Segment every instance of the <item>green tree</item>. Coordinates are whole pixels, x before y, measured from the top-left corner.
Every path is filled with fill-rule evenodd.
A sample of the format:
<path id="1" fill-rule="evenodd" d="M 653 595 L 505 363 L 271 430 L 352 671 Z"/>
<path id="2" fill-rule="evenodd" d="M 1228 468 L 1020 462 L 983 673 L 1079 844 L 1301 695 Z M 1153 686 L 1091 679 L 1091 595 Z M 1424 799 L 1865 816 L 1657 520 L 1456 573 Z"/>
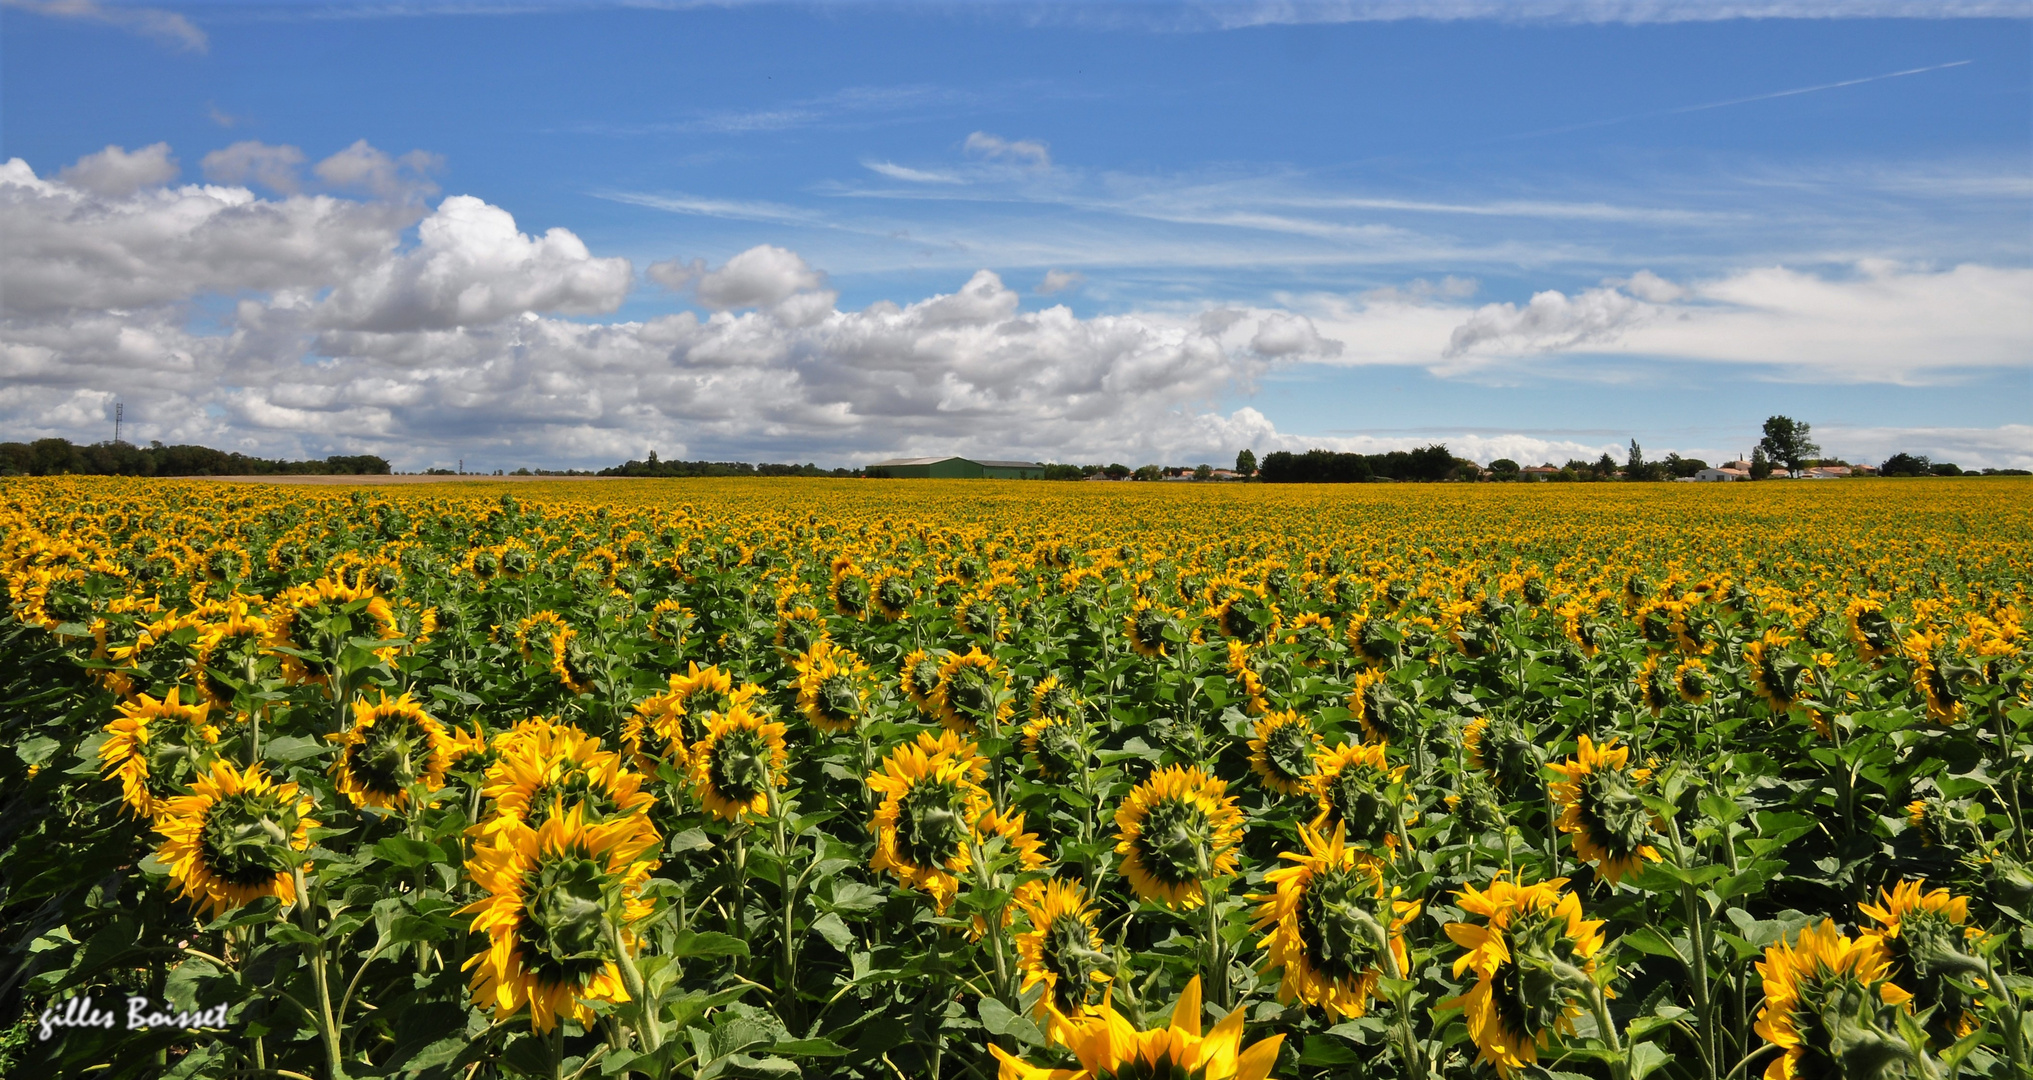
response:
<path id="1" fill-rule="evenodd" d="M 1762 445 L 1754 449 L 1750 464 L 1750 479 L 1755 480 L 1764 480 L 1770 477 L 1774 467 L 1772 460 L 1767 456 Z"/>
<path id="2" fill-rule="evenodd" d="M 1515 481 L 1519 479 L 1522 467 L 1516 461 L 1506 458 L 1494 459 L 1490 464 L 1489 470 L 1497 481 Z"/>
<path id="3" fill-rule="evenodd" d="M 1211 465 L 1203 463 L 1196 467 L 1193 473 L 1195 480 L 1204 481 L 1212 479 L 1213 469 Z"/>
<path id="4" fill-rule="evenodd" d="M 1791 474 L 1796 474 L 1819 454 L 1820 447 L 1810 439 L 1810 425 L 1784 416 L 1775 415 L 1767 419 L 1763 426 L 1764 435 L 1758 446 L 1773 463 L 1783 463 Z"/>
<path id="5" fill-rule="evenodd" d="M 1256 456 L 1251 449 L 1245 448 L 1239 452 L 1235 466 L 1235 471 L 1243 477 L 1250 477 L 1256 473 L 1258 464 Z"/>
<path id="6" fill-rule="evenodd" d="M 1148 464 L 1135 470 L 1132 475 L 1134 480 L 1141 481 L 1156 481 L 1162 479 L 1164 473 L 1162 468 L 1155 464 Z"/>
<path id="7" fill-rule="evenodd" d="M 1898 476 L 1907 477 L 1931 475 L 1932 463 L 1927 455 L 1915 455 L 1904 452 L 1899 452 L 1885 459 L 1881 466 L 1880 473 L 1884 476 Z"/>

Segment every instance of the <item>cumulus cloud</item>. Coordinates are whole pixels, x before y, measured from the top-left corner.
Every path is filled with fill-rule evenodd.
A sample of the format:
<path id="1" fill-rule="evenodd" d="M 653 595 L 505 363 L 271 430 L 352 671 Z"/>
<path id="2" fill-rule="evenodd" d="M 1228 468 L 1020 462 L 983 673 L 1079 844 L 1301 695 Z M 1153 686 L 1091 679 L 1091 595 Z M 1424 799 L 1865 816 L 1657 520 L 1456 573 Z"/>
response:
<path id="1" fill-rule="evenodd" d="M 571 231 L 556 227 L 536 238 L 520 233 L 512 215 L 477 198 L 463 195 L 446 198 L 418 227 L 419 242 L 416 250 L 383 262 L 341 283 L 311 317 L 319 327 L 384 333 L 448 328 L 495 322 L 530 310 L 595 315 L 618 307 L 633 284 L 633 270 L 626 258 L 596 258 Z"/>
<path id="2" fill-rule="evenodd" d="M 1005 160 L 1042 170 L 1051 168 L 1049 149 L 1043 142 L 1032 140 L 1010 140 L 985 132 L 977 131 L 970 134 L 964 144 L 965 151 L 990 160 Z"/>
<path id="3" fill-rule="evenodd" d="M 59 179 L 65 184 L 103 196 L 118 197 L 129 195 L 142 188 L 163 185 L 174 179 L 180 171 L 167 143 L 161 142 L 130 152 L 116 145 L 109 145 L 100 151 L 83 157 L 59 172 Z"/>
<path id="4" fill-rule="evenodd" d="M 1451 359 L 1481 348 L 1507 352 L 1541 352 L 1569 349 L 1584 343 L 1612 340 L 1626 327 L 1650 315 L 1655 309 L 1613 288 L 1588 289 L 1571 298 L 1556 289 L 1535 293 L 1527 304 L 1495 303 L 1482 306 L 1453 332 L 1442 355 Z"/>
<path id="5" fill-rule="evenodd" d="M 444 163 L 439 155 L 416 149 L 397 158 L 361 140 L 319 162 L 312 171 L 327 185 L 343 190 L 362 191 L 383 199 L 434 194 L 438 188 L 429 175 L 441 170 Z"/>
<path id="6" fill-rule="evenodd" d="M 825 277 L 808 266 L 801 256 L 786 249 L 769 245 L 760 245 L 735 255 L 725 265 L 699 276 L 697 286 L 698 299 L 709 306 L 722 309 L 764 306 L 777 303 L 800 291 L 821 289 Z"/>
<path id="7" fill-rule="evenodd" d="M 1324 339 L 1319 333 L 1311 320 L 1302 315 L 1275 313 L 1263 319 L 1250 341 L 1250 348 L 1261 355 L 1280 358 L 1302 356 L 1323 358 L 1339 355 L 1343 350 L 1342 342 Z"/>
<path id="8" fill-rule="evenodd" d="M 175 49 L 204 53 L 208 47 L 207 35 L 183 15 L 158 9 L 130 6 L 123 4 L 107 5 L 91 0 L 5 0 L 4 5 L 51 17 L 99 23 L 155 39 Z"/>
<path id="9" fill-rule="evenodd" d="M 281 194 L 295 194 L 302 187 L 298 170 L 306 159 L 302 150 L 292 145 L 268 145 L 256 140 L 246 140 L 207 154 L 200 163 L 206 178 L 217 183 L 240 185 L 255 183 Z"/>
<path id="10" fill-rule="evenodd" d="M 1086 280 L 1084 274 L 1077 271 L 1069 271 L 1057 269 L 1049 269 L 1034 290 L 1038 295 L 1052 295 L 1078 289 Z"/>
<path id="11" fill-rule="evenodd" d="M 863 162 L 865 167 L 878 174 L 892 179 L 915 183 L 957 184 L 966 182 L 960 177 L 946 172 L 921 170 L 900 165 L 885 161 L 879 162 Z"/>

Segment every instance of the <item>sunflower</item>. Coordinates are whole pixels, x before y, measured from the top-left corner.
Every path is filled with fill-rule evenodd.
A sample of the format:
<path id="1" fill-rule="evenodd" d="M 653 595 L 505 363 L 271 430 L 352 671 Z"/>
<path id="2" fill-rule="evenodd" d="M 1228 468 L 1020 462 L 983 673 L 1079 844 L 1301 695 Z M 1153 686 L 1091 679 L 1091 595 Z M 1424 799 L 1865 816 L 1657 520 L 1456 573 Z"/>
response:
<path id="1" fill-rule="evenodd" d="M 1314 830 L 1323 832 L 1331 826 L 1341 826 L 1349 838 L 1368 848 L 1383 847 L 1394 854 L 1399 842 L 1389 788 L 1401 783 L 1410 766 L 1389 767 L 1385 747 L 1382 743 L 1344 744 L 1316 755 L 1311 789 L 1319 807 L 1311 825 Z M 1403 797 L 1407 802 L 1413 797 L 1407 792 Z"/>
<path id="2" fill-rule="evenodd" d="M 1659 660 L 1661 653 L 1650 651 L 1636 676 L 1639 697 L 1655 718 L 1675 700 L 1676 692 L 1671 670 L 1661 665 Z"/>
<path id="3" fill-rule="evenodd" d="M 771 810 L 772 792 L 784 782 L 789 755 L 784 739 L 786 727 L 743 704 L 715 716 L 705 737 L 691 749 L 691 777 L 694 790 L 705 806 L 717 816 L 732 821 L 747 813 L 766 816 Z"/>
<path id="4" fill-rule="evenodd" d="M 308 849 L 312 804 L 294 783 L 274 784 L 256 764 L 243 771 L 226 761 L 212 760 L 208 774 L 199 777 L 188 794 L 161 800 L 154 827 L 165 839 L 154 857 L 169 868 L 171 881 L 208 916 L 250 903 L 261 896 L 275 896 L 283 905 L 295 904 L 294 854 Z"/>
<path id="5" fill-rule="evenodd" d="M 499 758 L 488 771 L 481 791 L 491 802 L 493 815 L 481 828 L 487 836 L 518 826 L 534 828 L 564 812 L 577 809 L 583 819 L 598 823 L 619 818 L 636 818 L 641 827 L 648 828 L 646 814 L 655 797 L 641 789 L 641 775 L 624 768 L 620 755 L 600 748 L 600 740 L 573 727 L 546 723 L 505 733 L 498 742 Z"/>
<path id="6" fill-rule="evenodd" d="M 1674 689 L 1684 701 L 1690 704 L 1700 704 L 1706 701 L 1710 694 L 1710 686 L 1705 663 L 1697 657 L 1686 657 L 1675 667 L 1671 679 Z"/>
<path id="7" fill-rule="evenodd" d="M 533 1031 L 549 1032 L 563 1015 L 590 1029 L 595 1017 L 587 1002 L 627 1002 L 615 945 L 628 946 L 632 935 L 625 929 L 651 914 L 651 904 L 640 897 L 641 888 L 656 864 L 649 859 L 658 838 L 620 820 L 588 824 L 576 808 L 533 829 L 520 831 L 479 847 L 466 865 L 469 876 L 487 895 L 459 910 L 472 918 L 472 931 L 487 935 L 487 948 L 467 960 L 474 1000 L 505 1019 L 528 1005 Z"/>
<path id="8" fill-rule="evenodd" d="M 653 640 L 675 647 L 683 646 L 696 619 L 695 614 L 679 600 L 667 598 L 656 603 L 650 611 L 646 629 L 648 634 Z"/>
<path id="9" fill-rule="evenodd" d="M 964 633 L 991 643 L 1002 640 L 1007 635 L 1008 615 L 1003 605 L 997 601 L 994 593 L 985 587 L 960 601 L 953 614 L 953 624 Z"/>
<path id="10" fill-rule="evenodd" d="M 928 716 L 936 716 L 938 711 L 935 697 L 940 676 L 942 656 L 918 649 L 905 656 L 900 673 L 900 684 L 907 697 L 920 712 Z"/>
<path id="11" fill-rule="evenodd" d="M 668 703 L 679 719 L 682 732 L 689 744 L 704 739 L 712 719 L 750 702 L 762 693 L 761 687 L 751 683 L 735 685 L 730 674 L 715 665 L 701 669 L 695 662 L 688 664 L 688 674 L 671 676 L 668 682 Z"/>
<path id="12" fill-rule="evenodd" d="M 1867 934 L 1853 941 L 1838 929 L 1832 920 L 1824 919 L 1820 925 L 1803 928 L 1794 944 L 1783 942 L 1768 947 L 1756 968 L 1762 980 L 1765 999 L 1753 1028 L 1758 1035 L 1784 1052 L 1765 1069 L 1765 1080 L 1794 1080 L 1805 1077 L 1840 1075 L 1832 1026 L 1848 1028 L 1860 1021 L 1867 1026 L 1878 1009 L 1872 999 L 1889 1006 L 1905 1005 L 1913 996 L 1889 980 L 1891 958 L 1880 936 Z"/>
<path id="13" fill-rule="evenodd" d="M 1806 668 L 1791 655 L 1787 647 L 1793 639 L 1769 628 L 1759 639 L 1744 646 L 1744 663 L 1751 676 L 1753 688 L 1768 704 L 1774 712 L 1785 712 L 1793 706 L 1802 693 L 1801 680 Z"/>
<path id="14" fill-rule="evenodd" d="M 562 624 L 550 638 L 550 670 L 564 687 L 575 695 L 593 693 L 592 674 L 588 670 L 588 656 L 583 645 L 579 642 L 577 630 Z"/>
<path id="15" fill-rule="evenodd" d="M 1165 657 L 1167 648 L 1166 631 L 1178 629 L 1180 613 L 1170 608 L 1154 604 L 1149 599 L 1139 598 L 1130 612 L 1124 616 L 1124 627 L 1132 648 L 1137 654 L 1149 658 Z"/>
<path id="16" fill-rule="evenodd" d="M 1267 591 L 1261 586 L 1252 586 L 1236 581 L 1217 582 L 1210 590 L 1210 595 L 1217 595 L 1221 598 L 1205 610 L 1204 615 L 1218 626 L 1222 634 L 1230 638 L 1252 643 L 1262 641 L 1280 626 L 1280 615 L 1278 607 L 1269 601 Z"/>
<path id="17" fill-rule="evenodd" d="M 1513 720 L 1503 716 L 1479 716 L 1463 728 L 1462 741 L 1470 764 L 1485 771 L 1493 781 L 1512 792 L 1518 791 L 1537 774 L 1539 767 L 1535 744 Z"/>
<path id="18" fill-rule="evenodd" d="M 184 704 L 180 700 L 180 688 L 172 687 L 161 700 L 145 694 L 117 705 L 118 716 L 103 729 L 109 736 L 98 750 L 105 778 L 119 778 L 125 803 L 141 818 L 151 817 L 160 802 L 194 777 L 205 775 L 219 740 L 219 729 L 206 721 L 211 703 Z"/>
<path id="19" fill-rule="evenodd" d="M 1232 1010 L 1203 1037 L 1201 983 L 1197 975 L 1188 983 L 1171 1012 L 1168 1027 L 1142 1032 L 1105 1003 L 1077 1020 L 1054 1011 L 1049 1026 L 1083 1066 L 1077 1070 L 1053 1070 L 1033 1066 L 995 1045 L 989 1048 L 1000 1063 L 999 1080 L 1119 1080 L 1190 1077 L 1194 1080 L 1267 1080 L 1285 1037 L 1280 1033 L 1242 1049 L 1244 1009 Z"/>
<path id="20" fill-rule="evenodd" d="M 1629 748 L 1618 745 L 1615 738 L 1599 746 L 1586 734 L 1580 736 L 1576 757 L 1548 765 L 1568 778 L 1551 786 L 1554 798 L 1564 809 L 1557 823 L 1560 830 L 1572 835 L 1576 858 L 1594 864 L 1597 875 L 1615 886 L 1625 875 L 1639 870 L 1644 861 L 1660 861 L 1659 852 L 1646 841 L 1651 837 L 1653 816 L 1635 790 L 1651 777 L 1651 769 L 1627 767 Z"/>
<path id="21" fill-rule="evenodd" d="M 1369 741 L 1377 743 L 1391 743 L 1412 734 L 1409 722 L 1412 718 L 1408 704 L 1393 691 L 1383 670 L 1371 669 L 1357 674 L 1353 680 L 1353 687 L 1346 704 L 1351 716 L 1355 718 Z"/>
<path id="22" fill-rule="evenodd" d="M 1249 742 L 1251 768 L 1268 789 L 1284 795 L 1299 794 L 1310 789 L 1312 778 L 1317 771 L 1316 757 L 1324 748 L 1324 741 L 1308 719 L 1291 710 L 1266 714 L 1256 720 L 1254 727 L 1254 736 Z"/>
<path id="23" fill-rule="evenodd" d="M 1984 940 L 1983 929 L 1968 922 L 1968 897 L 1957 897 L 1944 887 L 1925 892 L 1923 881 L 1905 880 L 1888 890 L 1880 888 L 1880 905 L 1860 904 L 1858 910 L 1878 925 L 1860 928 L 1860 942 L 1874 939 L 1890 959 L 1888 978 L 1911 990 L 1915 1000 L 1907 1008 L 1940 1009 L 1930 1026 L 1938 1042 L 1946 1046 L 1978 1026 L 1968 1000 L 1949 976 L 1973 974 L 1981 969 L 1965 949 Z"/>
<path id="24" fill-rule="evenodd" d="M 466 778 L 483 777 L 498 759 L 498 752 L 491 743 L 481 724 L 476 720 L 470 732 L 455 726 L 449 729 L 449 739 L 446 752 L 447 772 Z"/>
<path id="25" fill-rule="evenodd" d="M 255 657 L 270 640 L 273 630 L 268 620 L 250 612 L 249 606 L 244 600 L 233 600 L 224 605 L 223 616 L 205 624 L 201 631 L 191 672 L 197 687 L 209 701 L 222 707 L 230 705 L 234 696 L 233 690 L 212 674 L 212 669 Z"/>
<path id="26" fill-rule="evenodd" d="M 688 768 L 688 754 L 681 709 L 672 702 L 671 694 L 651 694 L 635 705 L 621 732 L 621 743 L 637 769 L 646 774 L 654 774 L 660 762 L 668 762 L 682 772 Z"/>
<path id="27" fill-rule="evenodd" d="M 1109 958 L 1096 924 L 1097 915 L 1080 882 L 1053 879 L 1015 901 L 1031 929 L 1016 935 L 1019 967 L 1024 977 L 1021 990 L 1026 992 L 1041 982 L 1045 988 L 1036 1009 L 1039 1020 L 1050 1021 L 1047 1006 L 1066 1016 L 1083 1016 L 1091 1007 L 1090 997 L 1095 985 L 1109 982 Z"/>
<path id="28" fill-rule="evenodd" d="M 1265 685 L 1258 670 L 1264 660 L 1261 650 L 1252 658 L 1252 647 L 1244 642 L 1231 640 L 1226 645 L 1227 667 L 1238 696 L 1242 699 L 1244 712 L 1249 715 L 1262 715 L 1272 710 L 1266 696 Z"/>
<path id="29" fill-rule="evenodd" d="M 1298 1001 L 1324 1009 L 1334 1021 L 1364 1016 L 1381 975 L 1410 972 L 1402 929 L 1417 917 L 1421 904 L 1399 900 L 1400 890 L 1386 887 L 1375 859 L 1345 844 L 1344 830 L 1338 826 L 1330 839 L 1302 825 L 1299 833 L 1306 850 L 1303 854 L 1281 853 L 1279 857 L 1292 863 L 1265 876 L 1276 892 L 1251 897 L 1259 902 L 1254 928 L 1271 930 L 1258 946 L 1269 950 L 1263 969 L 1281 968 L 1280 1002 Z M 1384 963 L 1383 951 L 1387 937 L 1392 962 Z"/>
<path id="30" fill-rule="evenodd" d="M 1398 639 L 1390 634 L 1389 620 L 1364 613 L 1352 616 L 1345 633 L 1346 639 L 1356 654 L 1372 667 L 1381 666 L 1396 658 L 1401 647 Z"/>
<path id="31" fill-rule="evenodd" d="M 871 602 L 873 609 L 887 621 L 895 622 L 907 617 L 908 610 L 917 598 L 917 590 L 908 576 L 896 571 L 884 571 L 876 580 L 871 590 Z"/>
<path id="32" fill-rule="evenodd" d="M 1484 926 L 1457 921 L 1444 926 L 1450 940 L 1467 951 L 1453 962 L 1455 976 L 1474 970 L 1477 984 L 1463 995 L 1440 1003 L 1441 1009 L 1462 1008 L 1468 1031 L 1478 1048 L 1478 1061 L 1488 1061 L 1504 1079 L 1537 1061 L 1537 1053 L 1556 1032 L 1573 1033 L 1572 1017 L 1582 1014 L 1573 974 L 1592 977 L 1603 940 L 1601 920 L 1583 920 L 1579 897 L 1563 891 L 1568 879 L 1557 878 L 1524 887 L 1499 876 L 1483 891 L 1469 885 L 1457 893 L 1461 909 L 1485 919 Z"/>
<path id="33" fill-rule="evenodd" d="M 1204 902 L 1203 881 L 1234 872 L 1244 821 L 1235 797 L 1226 795 L 1226 783 L 1194 767 L 1171 766 L 1157 771 L 1133 789 L 1117 810 L 1117 853 L 1122 857 L 1121 870 L 1140 899 L 1159 901 L 1176 910 L 1193 910 Z"/>
<path id="34" fill-rule="evenodd" d="M 825 640 L 813 644 L 811 651 L 796 658 L 793 665 L 797 673 L 797 708 L 815 727 L 828 732 L 852 732 L 860 723 L 873 690 L 873 680 L 868 669 L 852 650 L 840 648 Z"/>
<path id="35" fill-rule="evenodd" d="M 1077 714 L 1045 713 L 1036 716 L 1027 722 L 1023 730 L 1024 747 L 1037 768 L 1041 778 L 1051 783 L 1062 783 L 1079 771 L 1088 759 L 1085 725 Z"/>
<path id="36" fill-rule="evenodd" d="M 778 650 L 787 658 L 809 652 L 813 645 L 829 638 L 825 617 L 814 607 L 807 603 L 797 602 L 795 598 L 788 598 L 780 604 L 773 641 Z"/>
<path id="37" fill-rule="evenodd" d="M 1845 622 L 1849 637 L 1856 645 L 1859 653 L 1865 660 L 1873 660 L 1899 650 L 1899 640 L 1896 629 L 1885 614 L 1883 602 L 1873 596 L 1854 597 L 1845 607 Z"/>
<path id="38" fill-rule="evenodd" d="M 939 678 L 931 696 L 938 720 L 949 729 L 963 733 L 974 732 L 982 721 L 1003 722 L 1013 714 L 1014 708 L 1006 693 L 1009 681 L 995 658 L 981 652 L 978 645 L 965 654 L 949 653 L 939 666 Z"/>
<path id="39" fill-rule="evenodd" d="M 926 733 L 890 752 L 865 783 L 883 796 L 870 824 L 877 841 L 870 868 L 891 873 L 906 887 L 928 892 L 942 913 L 958 890 L 957 876 L 972 867 L 971 846 L 973 827 L 993 806 L 980 782 L 986 775 L 986 759 L 980 756 L 974 743 L 961 740 L 953 731 L 943 731 L 936 737 Z"/>
<path id="40" fill-rule="evenodd" d="M 836 613 L 841 616 L 859 621 L 866 618 L 871 605 L 872 593 L 868 580 L 858 568 L 849 563 L 844 566 L 835 568 L 830 593 Z"/>
<path id="41" fill-rule="evenodd" d="M 351 703 L 355 721 L 351 729 L 331 737 L 343 749 L 331 768 L 336 789 L 359 807 L 389 808 L 407 805 L 411 785 L 420 784 L 432 792 L 442 787 L 449 762 L 450 739 L 444 727 L 420 707 L 407 692 L 394 699 L 381 692 L 379 701 L 372 704 L 363 696 Z"/>
<path id="42" fill-rule="evenodd" d="M 1930 718 L 1943 725 L 1955 724 L 1962 717 L 1965 707 L 1957 680 L 1949 676 L 1948 669 L 1956 666 L 1950 658 L 1945 633 L 1916 630 L 1903 642 L 1903 649 L 1911 665 L 1913 685 L 1921 694 Z"/>

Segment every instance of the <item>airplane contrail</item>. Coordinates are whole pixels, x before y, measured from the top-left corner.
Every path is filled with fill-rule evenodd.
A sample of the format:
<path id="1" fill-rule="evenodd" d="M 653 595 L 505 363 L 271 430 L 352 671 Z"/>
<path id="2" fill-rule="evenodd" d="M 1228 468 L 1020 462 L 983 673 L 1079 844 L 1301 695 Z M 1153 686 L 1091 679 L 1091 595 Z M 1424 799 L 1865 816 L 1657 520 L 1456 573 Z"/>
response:
<path id="1" fill-rule="evenodd" d="M 1974 62 L 1966 59 L 1935 65 L 1805 87 L 1789 89 L 1727 100 L 1651 111 L 1498 137 L 1495 141 L 1508 141 L 1564 133 L 1654 117 L 1683 114 L 1840 88 L 1969 65 Z"/>

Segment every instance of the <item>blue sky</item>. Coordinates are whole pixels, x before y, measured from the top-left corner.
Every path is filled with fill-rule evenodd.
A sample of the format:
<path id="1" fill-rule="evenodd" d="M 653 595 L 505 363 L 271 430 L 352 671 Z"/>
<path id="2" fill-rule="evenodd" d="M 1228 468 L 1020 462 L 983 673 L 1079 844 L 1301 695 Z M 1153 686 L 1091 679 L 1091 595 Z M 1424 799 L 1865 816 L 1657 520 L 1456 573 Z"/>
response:
<path id="1" fill-rule="evenodd" d="M 107 301 L 12 304 L 4 330 L 12 392 L 0 395 L 0 436 L 92 436 L 118 396 L 150 435 L 284 453 L 386 451 L 402 465 L 598 464 L 641 453 L 853 462 L 870 454 L 955 449 L 991 456 L 1196 462 L 1255 448 L 1376 447 L 1442 440 L 1471 456 L 1564 457 L 1634 439 L 1714 459 L 1743 450 L 1772 411 L 1814 422 L 1828 451 L 1867 460 L 1901 448 L 1991 466 L 2033 462 L 2033 5 L 1929 4 L 1942 18 L 1846 18 L 1902 5 L 1773 3 L 1810 18 L 1710 18 L 1717 5 L 1672 2 L 1481 5 L 888 4 L 124 5 L 16 0 L 0 10 L 0 156 L 27 166 L 4 228 L 47 241 L 4 257 L 11 292 L 37 295 L 51 266 L 100 279 Z M 343 212 L 376 220 L 234 239 L 147 229 L 216 196 L 169 194 L 209 180 L 281 215 Z M 511 214 L 518 249 L 478 222 L 419 239 L 453 195 Z M 448 265 L 515 299 L 445 316 Z M 109 264 L 93 224 L 110 216 L 147 235 Z M 530 254 L 557 228 L 584 250 Z M 941 295 L 981 301 L 966 317 L 938 314 Z M 190 283 L 122 292 L 121 274 Z M 168 144 L 155 158 L 88 158 Z M 265 156 L 206 157 L 252 142 Z M 783 256 L 729 262 L 764 244 Z"/>

